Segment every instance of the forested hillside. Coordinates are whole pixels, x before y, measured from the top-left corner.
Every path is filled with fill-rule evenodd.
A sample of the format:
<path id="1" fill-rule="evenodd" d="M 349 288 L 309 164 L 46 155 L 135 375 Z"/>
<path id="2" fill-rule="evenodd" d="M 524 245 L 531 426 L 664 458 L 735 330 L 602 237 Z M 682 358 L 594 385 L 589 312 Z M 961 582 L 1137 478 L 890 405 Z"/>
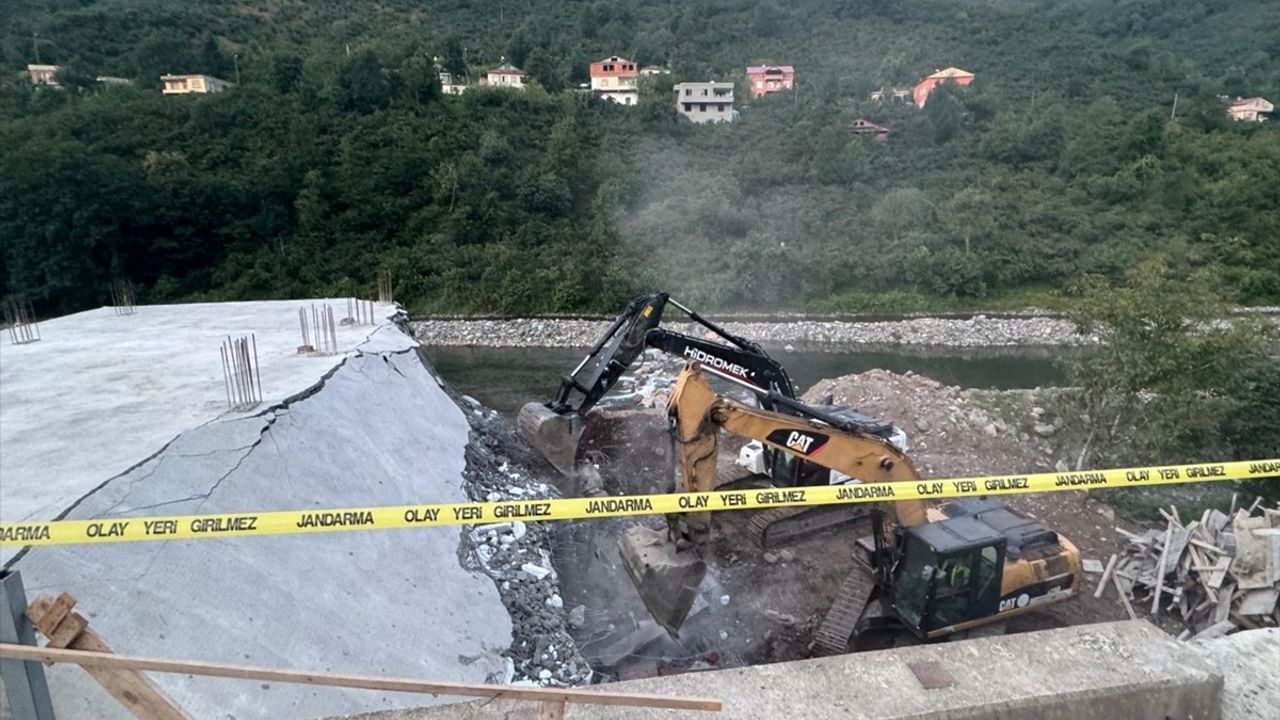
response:
<path id="1" fill-rule="evenodd" d="M 704 307 L 850 310 L 1046 303 L 1087 273 L 1117 278 L 1144 259 L 1161 253 L 1177 274 L 1210 269 L 1229 302 L 1280 303 L 1280 122 L 1231 123 L 1219 95 L 1259 95 L 1280 103 L 1280 14 L 1273 0 L 791 0 L 588 1 L 88 0 L 0 0 L 0 294 L 25 293 L 44 315 L 101 305 L 113 278 L 129 279 L 148 302 L 371 293 L 380 268 L 393 272 L 397 297 L 413 310 L 517 313 L 614 310 L 639 290 L 664 287 Z M 673 70 L 642 88 L 640 107 L 619 107 L 575 91 L 591 61 L 614 53 Z M 740 122 L 696 127 L 674 115 L 670 83 L 714 78 L 738 81 Z M 972 87 L 938 89 L 923 110 L 869 100 L 876 87 L 906 86 L 947 65 L 977 73 Z M 526 92 L 473 88 L 460 97 L 440 95 L 435 62 L 472 81 L 503 58 L 527 70 L 536 85 Z M 746 64 L 787 63 L 796 66 L 798 89 L 749 102 L 742 81 Z M 161 96 L 160 74 L 206 72 L 240 84 L 220 96 Z M 30 86 L 22 70 L 35 61 L 62 65 L 63 89 Z M 887 143 L 857 137 L 848 124 L 859 116 L 891 128 Z M 133 86 L 103 86 L 98 75 L 132 78 Z"/>

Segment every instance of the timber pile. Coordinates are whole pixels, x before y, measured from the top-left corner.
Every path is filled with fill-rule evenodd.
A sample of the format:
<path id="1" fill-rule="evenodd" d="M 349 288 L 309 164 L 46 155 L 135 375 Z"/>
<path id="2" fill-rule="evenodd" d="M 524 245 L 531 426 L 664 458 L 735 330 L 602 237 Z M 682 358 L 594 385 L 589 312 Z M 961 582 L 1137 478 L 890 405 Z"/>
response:
<path id="1" fill-rule="evenodd" d="M 1152 529 L 1140 534 L 1115 528 L 1130 541 L 1123 552 L 1108 559 L 1094 597 L 1101 597 L 1110 583 L 1117 589 L 1119 600 L 1131 617 L 1135 617 L 1134 604 L 1149 608 L 1153 617 L 1164 613 L 1181 618 L 1186 628 L 1178 639 L 1209 639 L 1238 630 L 1280 626 L 1280 510 L 1260 507 L 1260 499 L 1249 508 L 1230 514 L 1213 509 L 1184 525 L 1175 506 L 1161 513 L 1168 522 L 1164 531 Z"/>

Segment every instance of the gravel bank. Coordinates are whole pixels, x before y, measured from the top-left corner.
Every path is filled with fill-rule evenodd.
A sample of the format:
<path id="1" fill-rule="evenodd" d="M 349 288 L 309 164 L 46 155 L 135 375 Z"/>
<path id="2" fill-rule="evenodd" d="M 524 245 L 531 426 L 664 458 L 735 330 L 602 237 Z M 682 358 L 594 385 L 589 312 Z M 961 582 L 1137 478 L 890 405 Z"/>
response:
<path id="1" fill-rule="evenodd" d="M 799 320 L 787 322 L 726 322 L 725 327 L 731 332 L 766 344 L 787 345 L 883 344 L 952 347 L 1066 346 L 1093 343 L 1095 338 L 1078 336 L 1069 321 L 1047 317 L 990 317 L 979 315 L 971 318 L 920 318 L 872 322 Z M 585 347 L 591 345 L 607 329 L 609 322 L 600 320 L 538 319 L 483 320 L 435 319 L 412 322 L 416 339 L 426 345 L 453 345 L 499 347 Z M 704 329 L 691 323 L 669 323 L 664 326 L 676 331 L 701 335 Z"/>

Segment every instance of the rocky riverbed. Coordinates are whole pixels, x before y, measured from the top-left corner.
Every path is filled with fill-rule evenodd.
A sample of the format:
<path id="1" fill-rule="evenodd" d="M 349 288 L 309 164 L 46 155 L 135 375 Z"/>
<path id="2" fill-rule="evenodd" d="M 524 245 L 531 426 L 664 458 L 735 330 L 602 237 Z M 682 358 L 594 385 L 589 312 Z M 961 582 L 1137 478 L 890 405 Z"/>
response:
<path id="1" fill-rule="evenodd" d="M 853 344 L 958 347 L 1067 346 L 1095 343 L 1097 338 L 1078 335 L 1069 321 L 1051 317 L 992 317 L 978 315 L 970 318 L 913 318 L 885 321 L 796 320 L 790 321 L 737 321 L 723 323 L 728 331 L 766 344 L 816 347 Z M 416 339 L 426 345 L 453 345 L 499 347 L 586 347 L 596 341 L 609 326 L 607 320 L 557 319 L 533 319 L 500 320 L 428 319 L 412 322 Z M 702 336 L 705 329 L 695 324 L 675 322 L 664 325 L 674 331 Z"/>

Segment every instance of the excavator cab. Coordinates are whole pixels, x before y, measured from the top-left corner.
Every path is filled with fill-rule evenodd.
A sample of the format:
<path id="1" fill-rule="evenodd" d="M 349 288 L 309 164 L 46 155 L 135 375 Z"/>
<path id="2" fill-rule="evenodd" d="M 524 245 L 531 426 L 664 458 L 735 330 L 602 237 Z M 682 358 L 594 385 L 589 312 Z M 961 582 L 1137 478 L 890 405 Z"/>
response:
<path id="1" fill-rule="evenodd" d="M 934 637 L 950 633 L 960 625 L 995 615 L 999 605 L 1006 540 L 1003 535 L 973 517 L 962 517 L 896 530 L 897 561 L 892 570 L 889 588 L 892 608 L 904 625 L 921 638 Z"/>

